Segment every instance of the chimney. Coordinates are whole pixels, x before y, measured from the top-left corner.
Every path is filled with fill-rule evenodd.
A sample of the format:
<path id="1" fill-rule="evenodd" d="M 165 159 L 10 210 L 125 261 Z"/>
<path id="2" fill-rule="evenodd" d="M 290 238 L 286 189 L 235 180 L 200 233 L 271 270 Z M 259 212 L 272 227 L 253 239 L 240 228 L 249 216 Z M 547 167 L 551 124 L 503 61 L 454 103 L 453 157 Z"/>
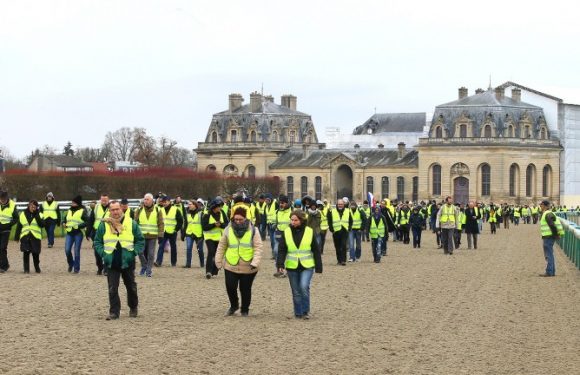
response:
<path id="1" fill-rule="evenodd" d="M 274 99 L 272 95 L 268 95 L 264 97 L 265 100 L 272 103 L 274 102 Z"/>
<path id="2" fill-rule="evenodd" d="M 461 99 L 466 98 L 468 95 L 468 89 L 465 87 L 460 87 L 458 90 L 458 98 Z"/>
<path id="3" fill-rule="evenodd" d="M 521 102 L 521 89 L 517 88 L 513 88 L 512 91 L 512 99 L 517 102 Z"/>
<path id="4" fill-rule="evenodd" d="M 281 98 L 281 105 L 286 107 L 292 110 L 296 110 L 297 104 L 297 97 L 293 95 L 287 94 L 288 95 L 283 95 Z"/>
<path id="5" fill-rule="evenodd" d="M 404 142 L 400 142 L 399 144 L 398 142 L 398 159 L 402 159 L 405 155 L 406 154 L 406 150 L 405 149 L 406 145 Z"/>
<path id="6" fill-rule="evenodd" d="M 241 107 L 242 103 L 244 100 L 241 94 L 237 93 L 233 93 L 229 95 L 229 111 L 233 111 L 236 109 Z"/>
<path id="7" fill-rule="evenodd" d="M 495 95 L 497 100 L 499 101 L 503 99 L 505 94 L 505 92 L 504 88 L 498 87 L 495 90 Z"/>
<path id="8" fill-rule="evenodd" d="M 303 147 L 303 151 L 302 158 L 303 160 L 308 158 L 310 155 L 310 149 L 308 145 L 307 144 L 303 144 L 302 149 Z"/>
<path id="9" fill-rule="evenodd" d="M 254 92 L 250 94 L 250 112 L 253 113 L 257 113 L 260 109 L 262 102 L 262 96 L 259 92 Z"/>
<path id="10" fill-rule="evenodd" d="M 384 146 L 381 142 L 378 146 L 379 149 L 384 149 Z"/>
<path id="11" fill-rule="evenodd" d="M 475 94 L 480 94 L 486 92 L 481 88 L 479 88 L 475 90 Z"/>

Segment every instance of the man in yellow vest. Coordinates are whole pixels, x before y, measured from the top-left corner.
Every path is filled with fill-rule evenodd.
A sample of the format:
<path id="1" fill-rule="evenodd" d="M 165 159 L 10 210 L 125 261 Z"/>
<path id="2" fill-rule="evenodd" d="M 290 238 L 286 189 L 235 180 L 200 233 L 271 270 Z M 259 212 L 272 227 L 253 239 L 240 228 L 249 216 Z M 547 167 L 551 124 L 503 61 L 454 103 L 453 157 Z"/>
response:
<path id="1" fill-rule="evenodd" d="M 48 243 L 48 248 L 52 248 L 54 244 L 54 235 L 55 227 L 60 225 L 60 208 L 58 202 L 55 201 L 53 193 L 49 192 L 46 196 L 46 200 L 40 205 L 40 213 L 43 213 L 43 218 L 45 225 L 44 227 L 46 231 Z"/>
<path id="2" fill-rule="evenodd" d="M 369 225 L 370 225 L 371 209 L 368 200 L 364 200 L 363 202 L 362 211 L 364 212 L 366 220 L 363 222 L 362 235 L 362 241 L 365 242 L 370 242 Z"/>
<path id="3" fill-rule="evenodd" d="M 349 233 L 349 262 L 355 262 L 360 260 L 362 253 L 361 248 L 362 238 L 362 234 L 364 223 L 366 222 L 367 218 L 363 210 L 359 208 L 354 199 L 350 204 L 350 214 L 352 217 L 352 227 Z"/>
<path id="4" fill-rule="evenodd" d="M 138 224 L 145 239 L 145 243 L 143 252 L 139 254 L 141 269 L 139 275 L 142 276 L 152 277 L 152 269 L 155 258 L 155 250 L 157 249 L 157 245 L 163 236 L 164 230 L 164 224 L 162 215 L 159 211 L 159 209 L 155 204 L 154 196 L 150 193 L 144 195 L 142 206 L 136 209 L 134 215 L 134 219 Z"/>
<path id="5" fill-rule="evenodd" d="M 279 206 L 276 212 L 275 227 L 275 240 L 276 238 L 273 254 L 274 259 L 278 259 L 278 247 L 283 235 L 284 231 L 290 224 L 290 217 L 291 211 L 289 202 L 289 198 L 285 195 L 280 195 L 278 201 L 279 199 Z M 280 272 L 277 268 L 275 274 L 274 272 L 274 277 L 283 277 L 286 275 Z"/>
<path id="6" fill-rule="evenodd" d="M 540 221 L 540 230 L 543 243 L 543 250 L 547 265 L 545 273 L 539 275 L 541 276 L 546 277 L 551 277 L 555 276 L 555 262 L 553 248 L 555 241 L 565 234 L 560 220 L 550 209 L 551 206 L 549 201 L 545 200 L 540 203 L 540 207 L 542 214 Z"/>
<path id="7" fill-rule="evenodd" d="M 121 306 L 118 290 L 121 276 L 126 287 L 129 310 L 129 316 L 135 318 L 138 314 L 138 302 L 137 285 L 135 281 L 135 257 L 142 253 L 145 243 L 140 227 L 129 215 L 124 215 L 119 202 L 113 200 L 109 206 L 110 217 L 104 218 L 98 226 L 94 241 L 95 249 L 101 256 L 107 267 L 108 271 L 107 275 L 110 309 L 106 320 L 115 320 L 119 318 Z"/>
<path id="8" fill-rule="evenodd" d="M 223 211 L 221 206 L 224 202 L 216 198 L 210 202 L 208 212 L 202 216 L 202 225 L 203 233 L 207 250 L 207 256 L 205 264 L 206 270 L 206 279 L 210 279 L 218 274 L 219 270 L 215 263 L 215 257 L 218 245 L 223 233 L 229 222 L 227 215 Z"/>
<path id="9" fill-rule="evenodd" d="M 17 224 L 14 240 L 20 241 L 20 249 L 23 254 L 23 270 L 25 274 L 30 273 L 30 256 L 32 253 L 34 267 L 36 273 L 42 272 L 39 266 L 40 262 L 40 258 L 42 233 L 42 229 L 44 226 L 44 221 L 38 209 L 38 202 L 35 200 L 30 200 L 26 210 L 22 211 L 19 216 L 19 221 Z"/>
<path id="10" fill-rule="evenodd" d="M 344 199 L 337 199 L 336 208 L 329 211 L 327 215 L 329 228 L 333 234 L 333 241 L 334 243 L 337 261 L 337 265 L 346 266 L 346 261 L 349 233 L 352 229 L 353 219 L 349 209 L 345 207 L 345 203 Z"/>
<path id="11" fill-rule="evenodd" d="M 171 199 L 167 196 L 163 196 L 161 199 L 161 206 L 159 211 L 163 217 L 164 227 L 164 232 L 162 237 L 159 242 L 159 247 L 157 253 L 157 257 L 154 266 L 158 267 L 162 266 L 165 246 L 168 241 L 171 249 L 171 266 L 175 268 L 177 261 L 177 231 L 183 227 L 183 218 L 177 207 L 172 204 Z"/>
<path id="12" fill-rule="evenodd" d="M 329 228 L 327 214 L 328 216 L 329 207 L 319 200 L 317 200 L 316 203 L 318 208 L 321 213 L 320 224 L 320 233 L 319 237 L 320 251 L 323 255 L 326 238 L 326 235 Z"/>
<path id="13" fill-rule="evenodd" d="M 10 267 L 7 254 L 7 250 L 11 229 L 14 224 L 16 224 L 19 218 L 16 211 L 16 206 L 14 202 L 8 198 L 8 193 L 4 190 L 0 190 L 0 273 L 6 272 Z"/>
<path id="14" fill-rule="evenodd" d="M 447 196 L 445 202 L 437 212 L 436 227 L 441 229 L 441 240 L 444 254 L 452 255 L 454 250 L 454 239 L 455 233 L 459 219 L 458 209 L 453 204 L 453 199 L 451 196 Z"/>
<path id="15" fill-rule="evenodd" d="M 278 204 L 277 200 L 272 198 L 271 194 L 266 194 L 266 218 L 268 234 L 270 241 L 271 248 L 272 254 L 272 259 L 276 259 L 275 250 L 276 240 L 275 236 L 276 226 L 276 213 L 278 209 Z"/>
<path id="16" fill-rule="evenodd" d="M 256 217 L 257 226 L 262 241 L 265 241 L 266 235 L 267 223 L 266 206 L 267 208 L 266 198 L 265 194 L 261 194 L 258 196 L 258 200 L 255 205 L 257 214 Z"/>
<path id="17" fill-rule="evenodd" d="M 102 193 L 100 197 L 100 203 L 96 204 L 89 217 L 89 222 L 87 228 L 86 237 L 94 240 L 94 238 L 96 231 L 103 219 L 109 217 L 108 204 L 109 206 L 109 197 L 107 193 Z M 107 274 L 107 270 L 103 262 L 102 258 L 95 249 L 94 252 L 95 260 L 97 268 L 97 275 Z M 93 249 L 94 247 L 94 241 L 93 243 Z"/>

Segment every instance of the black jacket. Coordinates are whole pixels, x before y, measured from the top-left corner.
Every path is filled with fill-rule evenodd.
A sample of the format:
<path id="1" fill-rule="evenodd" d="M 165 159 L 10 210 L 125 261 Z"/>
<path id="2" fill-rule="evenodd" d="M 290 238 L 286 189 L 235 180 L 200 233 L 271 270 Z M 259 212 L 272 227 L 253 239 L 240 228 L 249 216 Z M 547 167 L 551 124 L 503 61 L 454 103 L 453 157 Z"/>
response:
<path id="1" fill-rule="evenodd" d="M 44 221 L 45 220 L 41 219 L 39 211 L 35 211 L 34 214 L 27 209 L 21 212 L 25 213 L 24 214 L 26 219 L 29 224 L 33 221 L 31 220 L 36 220 L 37 223 L 40 228 L 44 227 Z M 15 240 L 19 240 L 20 239 L 20 235 L 23 227 L 19 219 L 17 222 L 16 230 L 14 238 Z M 33 235 L 31 231 L 26 237 L 30 237 L 30 239 L 37 240 Z"/>

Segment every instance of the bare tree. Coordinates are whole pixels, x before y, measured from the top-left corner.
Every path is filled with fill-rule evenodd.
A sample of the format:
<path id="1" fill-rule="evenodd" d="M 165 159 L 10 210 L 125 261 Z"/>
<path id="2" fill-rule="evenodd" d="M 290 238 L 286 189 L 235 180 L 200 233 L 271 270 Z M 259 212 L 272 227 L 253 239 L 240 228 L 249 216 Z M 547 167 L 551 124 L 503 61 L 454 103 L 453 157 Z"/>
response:
<path id="1" fill-rule="evenodd" d="M 135 149 L 134 140 L 134 130 L 127 127 L 123 127 L 113 132 L 108 132 L 105 137 L 104 146 L 111 151 L 111 157 L 115 160 L 132 161 Z"/>
<path id="2" fill-rule="evenodd" d="M 107 161 L 107 152 L 102 148 L 85 147 L 79 148 L 78 146 L 75 152 L 77 156 L 86 162 L 103 162 Z"/>
<path id="3" fill-rule="evenodd" d="M 177 145 L 177 141 L 168 138 L 163 135 L 159 140 L 158 161 L 158 165 L 162 167 L 173 165 L 172 153 L 173 153 Z"/>
<path id="4" fill-rule="evenodd" d="M 134 160 L 143 164 L 147 166 L 151 166 L 155 165 L 157 157 L 157 150 L 156 143 L 155 139 L 151 136 L 147 135 L 145 128 L 134 128 L 134 144 L 135 148 L 134 155 Z"/>
<path id="5" fill-rule="evenodd" d="M 194 159 L 192 151 L 188 149 L 180 147 L 176 147 L 171 156 L 173 166 L 186 167 L 190 168 L 194 166 Z"/>

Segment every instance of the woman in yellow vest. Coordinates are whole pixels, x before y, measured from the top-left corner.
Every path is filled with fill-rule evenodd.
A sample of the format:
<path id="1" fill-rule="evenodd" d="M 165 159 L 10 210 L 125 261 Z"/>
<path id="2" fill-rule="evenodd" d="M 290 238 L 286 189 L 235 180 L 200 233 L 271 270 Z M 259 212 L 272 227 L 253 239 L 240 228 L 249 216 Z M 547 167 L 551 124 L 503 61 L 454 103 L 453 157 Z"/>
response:
<path id="1" fill-rule="evenodd" d="M 238 206 L 233 212 L 232 220 L 228 226 L 224 230 L 218 245 L 215 257 L 215 264 L 218 269 L 224 268 L 226 290 L 230 303 L 230 307 L 226 312 L 226 316 L 232 316 L 240 307 L 238 295 L 238 288 L 240 290 L 241 298 L 241 316 L 248 316 L 251 302 L 251 291 L 253 282 L 258 270 L 262 257 L 263 245 L 261 237 L 255 227 L 247 217 L 248 211 Z"/>
<path id="2" fill-rule="evenodd" d="M 299 319 L 310 319 L 310 283 L 314 272 L 318 273 L 322 273 L 322 260 L 318 244 L 316 240 L 312 229 L 306 226 L 306 217 L 304 212 L 300 210 L 294 210 L 290 216 L 290 226 L 284 230 L 283 235 L 280 240 L 278 252 L 277 263 L 278 272 L 283 273 L 285 268 L 289 280 L 292 292 L 294 311 L 294 316 Z"/>
<path id="3" fill-rule="evenodd" d="M 185 268 L 191 268 L 193 244 L 196 244 L 200 265 L 201 269 L 205 266 L 203 246 L 204 242 L 201 220 L 203 213 L 203 206 L 198 202 L 191 199 L 188 203 L 188 210 L 184 217 L 184 230 L 182 230 L 183 238 L 186 242 L 186 261 Z"/>
<path id="4" fill-rule="evenodd" d="M 24 273 L 30 273 L 30 255 L 32 254 L 35 271 L 37 273 L 42 272 L 39 266 L 40 262 L 40 258 L 42 233 L 42 229 L 44 226 L 44 222 L 38 209 L 38 202 L 35 200 L 30 200 L 28 204 L 27 209 L 20 213 L 16 229 L 15 238 L 16 241 L 20 240 L 20 249 L 23 254 L 23 261 Z"/>
<path id="5" fill-rule="evenodd" d="M 74 272 L 75 274 L 80 272 L 80 251 L 84 236 L 84 231 L 88 224 L 88 215 L 85 208 L 82 203 L 82 197 L 79 195 L 72 199 L 70 208 L 65 216 L 63 223 L 66 232 L 65 241 L 65 250 L 68 266 L 68 272 Z M 73 245 L 74 247 L 74 257 L 72 253 Z"/>
<path id="6" fill-rule="evenodd" d="M 209 203 L 209 212 L 202 216 L 202 225 L 203 233 L 207 250 L 207 258 L 205 263 L 206 271 L 206 279 L 211 279 L 212 276 L 217 276 L 219 270 L 216 266 L 215 261 L 215 257 L 218 245 L 224 231 L 224 228 L 228 225 L 229 221 L 226 215 L 221 208 L 221 202 L 216 198 Z"/>
<path id="7" fill-rule="evenodd" d="M 496 228 L 498 220 L 497 221 L 498 215 L 497 207 L 493 205 L 493 202 L 490 207 L 489 216 L 488 223 L 489 221 L 491 232 L 491 234 L 496 234 Z"/>

